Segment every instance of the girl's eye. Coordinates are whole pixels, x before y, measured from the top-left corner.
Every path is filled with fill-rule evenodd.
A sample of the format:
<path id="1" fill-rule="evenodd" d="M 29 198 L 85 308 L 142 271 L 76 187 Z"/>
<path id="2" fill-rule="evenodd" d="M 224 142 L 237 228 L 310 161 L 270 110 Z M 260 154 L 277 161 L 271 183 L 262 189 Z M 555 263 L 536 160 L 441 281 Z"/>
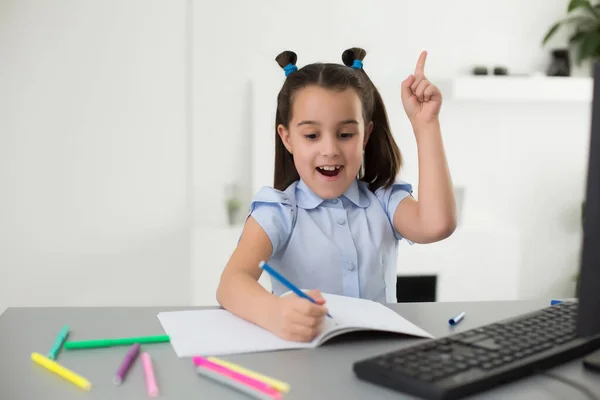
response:
<path id="1" fill-rule="evenodd" d="M 354 134 L 352 133 L 341 133 L 340 135 L 342 139 L 348 139 L 352 138 Z"/>
<path id="2" fill-rule="evenodd" d="M 318 134 L 307 134 L 303 136 L 306 138 L 312 140 L 316 139 L 317 135 Z"/>

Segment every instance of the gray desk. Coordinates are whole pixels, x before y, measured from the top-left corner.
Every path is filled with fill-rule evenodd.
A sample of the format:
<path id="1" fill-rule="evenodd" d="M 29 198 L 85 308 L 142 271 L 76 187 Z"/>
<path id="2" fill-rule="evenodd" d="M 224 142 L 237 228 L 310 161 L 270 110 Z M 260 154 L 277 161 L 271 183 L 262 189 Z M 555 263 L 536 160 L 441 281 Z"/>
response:
<path id="1" fill-rule="evenodd" d="M 89 379 L 93 385 L 91 392 L 85 392 L 34 363 L 30 358 L 31 352 L 47 353 L 63 324 L 68 324 L 72 331 L 70 339 L 77 340 L 106 337 L 119 337 L 160 334 L 164 333 L 156 315 L 160 311 L 174 308 L 9 308 L 0 318 L 0 400 L 23 399 L 67 400 L 72 399 L 148 399 L 140 362 L 135 364 L 123 385 L 116 388 L 111 381 L 127 347 L 86 350 L 64 350 L 59 356 L 58 361 Z M 233 356 L 224 358 L 290 383 L 292 389 L 285 399 L 391 399 L 412 398 L 390 390 L 358 380 L 352 372 L 353 361 L 416 343 L 416 339 L 387 337 L 374 340 L 365 336 L 335 341 L 315 350 L 298 350 Z M 397 304 L 389 305 L 404 317 L 438 337 L 537 309 L 549 305 L 548 301 L 441 303 Z M 178 359 L 169 343 L 144 346 L 153 358 L 162 399 L 248 399 L 245 396 L 196 375 L 190 359 Z M 559 382 L 539 375 L 488 392 L 474 398 L 497 399 L 585 399 L 580 392 Z M 578 381 L 600 394 L 600 375 L 583 370 L 581 362 L 577 361 L 554 369 L 553 371 Z M 454 331 L 447 326 L 447 319 L 462 310 L 468 312 L 465 318 Z"/>

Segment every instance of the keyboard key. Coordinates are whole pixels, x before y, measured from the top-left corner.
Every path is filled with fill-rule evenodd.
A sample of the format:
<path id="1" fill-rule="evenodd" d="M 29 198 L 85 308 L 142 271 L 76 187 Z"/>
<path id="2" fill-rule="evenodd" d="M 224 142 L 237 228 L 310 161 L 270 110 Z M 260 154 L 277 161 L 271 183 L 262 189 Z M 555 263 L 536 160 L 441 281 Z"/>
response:
<path id="1" fill-rule="evenodd" d="M 489 336 L 482 334 L 477 334 L 479 335 L 470 336 L 459 341 L 462 343 L 466 344 L 470 344 L 489 339 Z"/>
<path id="2" fill-rule="evenodd" d="M 469 368 L 468 364 L 460 362 L 456 364 L 455 365 L 456 369 L 460 371 L 464 370 Z"/>
<path id="3" fill-rule="evenodd" d="M 496 350 L 501 348 L 501 346 L 497 344 L 494 340 L 495 339 L 485 339 L 487 340 L 479 341 L 473 344 L 475 346 L 484 348 L 490 350 Z"/>
<path id="4" fill-rule="evenodd" d="M 482 364 L 481 367 L 482 368 L 485 370 L 489 370 L 493 368 L 494 366 L 495 365 L 489 362 L 486 362 Z"/>

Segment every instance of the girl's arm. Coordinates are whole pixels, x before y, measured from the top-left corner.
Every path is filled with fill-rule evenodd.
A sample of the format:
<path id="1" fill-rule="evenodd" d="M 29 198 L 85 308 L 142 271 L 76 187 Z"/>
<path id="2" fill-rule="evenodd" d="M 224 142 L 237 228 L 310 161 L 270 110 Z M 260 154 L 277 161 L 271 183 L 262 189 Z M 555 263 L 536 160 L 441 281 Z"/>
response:
<path id="1" fill-rule="evenodd" d="M 268 260 L 272 252 L 273 246 L 268 235 L 251 215 L 247 220 L 239 243 L 224 270 L 217 292 L 217 301 L 226 309 L 240 317 L 272 332 L 284 339 L 298 341 L 312 341 L 319 332 L 321 324 L 328 311 L 324 305 L 325 301 L 318 290 L 309 291 L 309 296 L 316 300 L 318 304 L 314 304 L 296 295 L 278 297 L 265 290 L 258 282 L 262 270 L 257 266 L 261 260 Z"/>
<path id="2" fill-rule="evenodd" d="M 419 180 L 418 201 L 411 197 L 406 197 L 397 207 L 394 213 L 393 223 L 397 231 L 405 238 L 417 243 L 428 243 L 445 239 L 453 233 L 456 227 L 456 209 L 453 186 L 446 159 L 440 127 L 439 117 L 442 101 L 442 95 L 438 88 L 429 82 L 425 75 L 424 71 L 427 52 L 422 52 L 417 63 L 414 74 L 409 75 L 402 83 L 402 102 L 408 117 L 412 124 L 417 143 L 419 164 Z"/>
<path id="3" fill-rule="evenodd" d="M 452 182 L 444 150 L 439 121 L 437 120 L 425 125 L 415 126 L 415 134 L 417 142 L 419 165 L 419 180 L 418 201 L 409 196 L 399 203 L 394 214 L 393 222 L 396 229 L 403 237 L 416 243 L 429 243 L 445 239 L 453 233 L 456 227 L 456 209 Z"/>
<path id="4" fill-rule="evenodd" d="M 222 307 L 243 318 L 262 327 L 269 327 L 269 316 L 275 315 L 276 297 L 265 289 L 258 281 L 262 271 L 259 267 L 260 260 L 268 260 L 272 252 L 271 242 L 267 234 L 251 215 L 246 222 L 239 242 L 222 274 L 217 291 L 217 300 Z"/>

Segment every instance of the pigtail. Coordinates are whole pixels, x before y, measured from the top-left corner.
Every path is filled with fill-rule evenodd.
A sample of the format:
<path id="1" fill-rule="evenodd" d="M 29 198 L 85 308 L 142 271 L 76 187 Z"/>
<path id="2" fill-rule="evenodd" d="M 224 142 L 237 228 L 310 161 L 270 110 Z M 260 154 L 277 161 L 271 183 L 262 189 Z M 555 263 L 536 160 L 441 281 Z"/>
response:
<path id="1" fill-rule="evenodd" d="M 294 72 L 298 69 L 296 65 L 297 59 L 297 54 L 292 51 L 287 51 L 280 53 L 275 59 L 279 66 L 285 71 L 285 75 L 287 76 Z"/>
<path id="2" fill-rule="evenodd" d="M 354 47 L 356 48 L 351 48 L 344 51 L 342 55 L 342 60 L 345 65 L 351 67 L 355 64 L 355 60 L 362 62 L 366 56 L 367 52 L 362 48 Z"/>
<path id="3" fill-rule="evenodd" d="M 300 179 L 300 178 L 294 163 L 293 156 L 287 149 L 277 131 L 278 126 L 281 125 L 288 127 L 291 110 L 291 97 L 293 90 L 290 79 L 286 79 L 278 95 L 277 102 L 277 108 L 275 122 L 275 149 L 274 172 L 274 188 L 283 191 L 292 183 Z M 280 53 L 275 59 L 279 66 L 285 71 L 286 78 L 292 73 L 297 71 L 297 56 L 295 52 L 287 50 Z"/>
<path id="4" fill-rule="evenodd" d="M 402 165 L 402 159 L 400 151 L 392 135 L 389 121 L 383 100 L 379 92 L 362 67 L 367 53 L 363 48 L 354 47 L 343 51 L 342 60 L 345 65 L 358 70 L 367 83 L 372 94 L 372 103 L 371 112 L 365 121 L 367 125 L 369 119 L 373 124 L 373 129 L 367 142 L 364 153 L 364 169 L 360 179 L 368 183 L 370 190 L 374 191 L 381 187 L 388 188 L 394 183 Z"/>
<path id="5" fill-rule="evenodd" d="M 279 65 L 282 68 L 289 64 L 296 65 L 297 60 L 297 56 L 295 52 L 287 50 L 280 53 L 275 59 L 275 60 Z"/>
<path id="6" fill-rule="evenodd" d="M 383 100 L 377 89 L 373 85 L 374 93 L 374 108 L 372 117 L 373 127 L 370 137 L 365 148 L 364 159 L 364 173 L 362 179 L 368 183 L 370 188 L 373 192 L 381 187 L 388 188 L 394 183 L 402 165 L 402 157 L 398 146 L 392 134 L 387 114 Z"/>

